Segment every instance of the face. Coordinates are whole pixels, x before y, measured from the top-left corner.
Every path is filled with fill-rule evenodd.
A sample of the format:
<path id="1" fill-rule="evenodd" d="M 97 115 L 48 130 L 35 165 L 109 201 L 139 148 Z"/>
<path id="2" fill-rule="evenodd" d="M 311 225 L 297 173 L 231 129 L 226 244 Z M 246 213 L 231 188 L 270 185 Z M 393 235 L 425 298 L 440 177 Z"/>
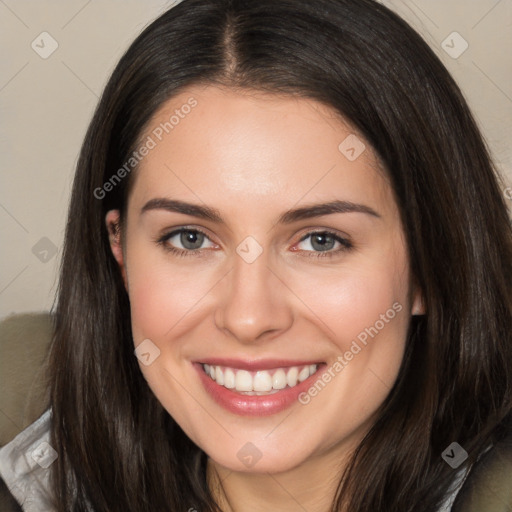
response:
<path id="1" fill-rule="evenodd" d="M 187 434 L 219 467 L 248 472 L 281 472 L 333 455 L 334 461 L 355 446 L 369 428 L 396 379 L 401 364 L 410 316 L 421 311 L 421 298 L 411 289 L 406 244 L 393 192 L 369 144 L 330 109 L 312 100 L 195 86 L 168 101 L 157 113 L 141 140 L 148 148 L 137 169 L 120 236 L 113 235 L 119 212 L 111 211 L 107 216 L 113 252 L 122 270 L 130 300 L 133 334 L 142 373 L 159 401 Z"/>

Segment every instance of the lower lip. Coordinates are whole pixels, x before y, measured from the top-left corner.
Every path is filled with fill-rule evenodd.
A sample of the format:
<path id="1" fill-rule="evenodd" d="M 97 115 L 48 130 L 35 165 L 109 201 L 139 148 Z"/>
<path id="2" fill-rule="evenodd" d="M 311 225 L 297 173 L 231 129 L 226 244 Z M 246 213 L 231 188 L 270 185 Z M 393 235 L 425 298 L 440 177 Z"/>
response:
<path id="1" fill-rule="evenodd" d="M 317 372 L 312 375 L 302 382 L 291 388 L 286 388 L 275 393 L 267 395 L 245 395 L 238 393 L 218 384 L 205 373 L 202 364 L 193 363 L 206 390 L 218 404 L 234 414 L 246 416 L 265 416 L 278 413 L 290 407 L 294 402 L 298 402 L 298 396 L 303 392 L 305 392 L 318 377 L 324 365 L 319 363 Z"/>

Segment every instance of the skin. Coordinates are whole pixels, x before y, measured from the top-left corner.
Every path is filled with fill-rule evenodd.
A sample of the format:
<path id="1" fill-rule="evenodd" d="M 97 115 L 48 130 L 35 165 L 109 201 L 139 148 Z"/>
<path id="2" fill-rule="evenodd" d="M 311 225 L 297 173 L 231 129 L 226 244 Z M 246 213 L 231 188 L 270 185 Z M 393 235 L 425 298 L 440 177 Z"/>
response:
<path id="1" fill-rule="evenodd" d="M 331 109 L 313 100 L 197 85 L 166 102 L 155 115 L 141 141 L 193 96 L 198 105 L 142 159 L 129 197 L 126 219 L 118 233 L 119 211 L 110 211 L 106 218 L 113 253 L 120 266 L 130 298 L 134 344 L 150 339 L 161 353 L 149 366 L 138 363 L 152 391 L 189 437 L 209 455 L 208 476 L 211 489 L 225 511 L 293 510 L 328 511 L 345 461 L 374 422 L 376 413 L 395 382 L 403 356 L 407 329 L 411 315 L 423 313 L 421 294 L 412 284 L 405 240 L 393 192 L 369 144 L 358 136 L 367 148 L 355 161 L 349 161 L 337 148 L 348 135 L 357 133 Z M 277 358 L 324 361 L 330 367 L 360 333 L 377 322 L 396 302 L 403 308 L 306 406 L 298 403 L 279 413 L 263 417 L 240 416 L 221 408 L 205 391 L 190 361 L 208 357 L 233 357 L 247 360 Z M 372 208 L 379 217 L 359 212 L 336 213 L 279 225 L 278 218 L 289 209 L 342 199 Z M 171 254 L 157 239 L 181 227 L 198 228 L 207 234 L 200 251 L 182 257 Z M 221 224 L 180 213 L 161 210 L 140 211 L 153 198 L 171 198 L 217 209 L 226 223 Z M 314 257 L 321 252 L 311 239 L 300 240 L 309 233 L 326 229 L 350 241 L 353 248 L 339 252 L 339 242 L 328 246 L 332 257 Z M 263 253 L 250 265 L 236 253 L 236 247 L 249 235 L 263 248 Z M 247 442 L 253 443 L 263 456 L 252 468 L 246 468 L 236 454 Z M 178 234 L 165 243 L 184 250 Z"/>

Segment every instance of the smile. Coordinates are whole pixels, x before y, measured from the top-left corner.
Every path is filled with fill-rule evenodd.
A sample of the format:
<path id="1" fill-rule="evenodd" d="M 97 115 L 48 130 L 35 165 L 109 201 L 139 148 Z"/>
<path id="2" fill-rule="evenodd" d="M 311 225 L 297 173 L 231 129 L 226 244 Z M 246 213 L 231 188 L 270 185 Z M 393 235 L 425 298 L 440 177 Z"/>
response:
<path id="1" fill-rule="evenodd" d="M 280 360 L 248 361 L 218 358 L 200 362 L 195 362 L 194 366 L 205 391 L 218 405 L 230 412 L 239 416 L 266 416 L 278 413 L 298 403 L 298 396 L 309 388 L 317 377 L 326 367 L 325 362 L 305 361 L 301 362 Z"/>
<path id="2" fill-rule="evenodd" d="M 266 395 L 275 393 L 286 388 L 292 388 L 304 381 L 316 372 L 318 367 L 316 364 L 277 368 L 270 370 L 247 371 L 247 370 L 233 368 L 214 365 L 203 364 L 202 366 L 205 373 L 218 384 L 227 388 L 246 395 Z"/>

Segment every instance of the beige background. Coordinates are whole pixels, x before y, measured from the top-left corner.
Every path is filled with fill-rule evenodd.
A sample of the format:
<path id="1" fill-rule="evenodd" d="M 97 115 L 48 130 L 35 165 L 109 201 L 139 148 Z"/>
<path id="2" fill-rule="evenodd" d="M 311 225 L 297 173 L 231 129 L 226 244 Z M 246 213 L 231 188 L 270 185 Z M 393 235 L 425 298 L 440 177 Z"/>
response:
<path id="1" fill-rule="evenodd" d="M 99 96 L 113 68 L 127 46 L 148 23 L 174 3 L 169 1 L 115 0 L 0 0 L 0 44 L 2 58 L 0 72 L 0 146 L 1 160 L 0 219 L 2 263 L 0 271 L 0 317 L 28 311 L 48 310 L 53 303 L 68 200 L 74 168 L 81 142 Z M 512 185 L 512 0 L 382 0 L 412 24 L 434 49 L 459 83 L 482 129 L 507 185 Z M 41 47 L 41 32 L 48 32 L 59 47 L 45 60 L 31 47 L 33 41 Z M 449 44 L 451 53 L 458 53 L 466 44 L 468 48 L 456 59 L 443 49 Z M 50 49 L 50 40 L 45 36 L 45 50 Z"/>

